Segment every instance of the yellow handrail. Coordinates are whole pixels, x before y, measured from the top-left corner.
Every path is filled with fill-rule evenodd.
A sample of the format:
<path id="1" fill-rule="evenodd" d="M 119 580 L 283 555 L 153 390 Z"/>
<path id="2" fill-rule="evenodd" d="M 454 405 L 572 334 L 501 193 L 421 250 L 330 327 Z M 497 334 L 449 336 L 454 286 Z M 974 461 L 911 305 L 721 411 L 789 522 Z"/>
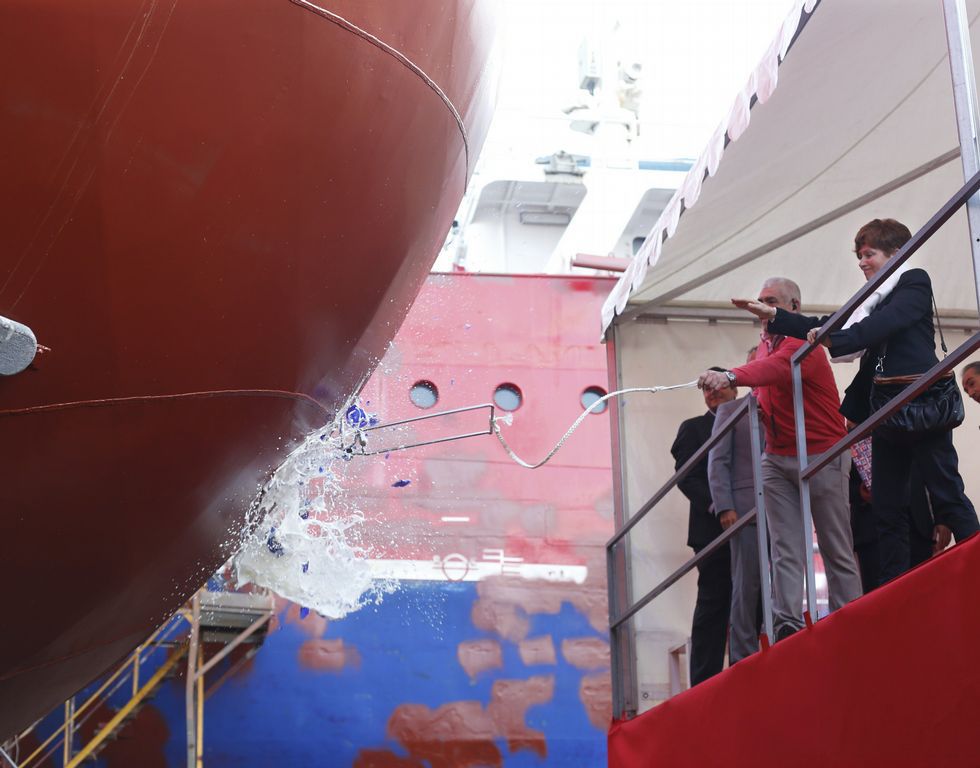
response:
<path id="1" fill-rule="evenodd" d="M 80 752 L 67 764 L 64 768 L 75 768 L 87 759 L 145 697 L 156 688 L 157 684 L 164 678 L 182 657 L 187 649 L 183 644 L 171 656 L 124 706 L 118 710 L 115 714 Z"/>
<path id="2" fill-rule="evenodd" d="M 196 683 L 197 689 L 197 720 L 196 743 L 196 768 L 203 768 L 203 727 L 204 705 L 204 675 L 198 675 Z M 197 664 L 199 670 L 203 661 L 203 646 L 199 646 Z"/>
<path id="3" fill-rule="evenodd" d="M 114 673 L 103 682 L 96 691 L 89 696 L 86 701 L 74 710 L 73 721 L 77 721 L 78 717 L 114 682 L 131 667 L 129 658 L 125 662 L 121 663 Z M 26 768 L 40 755 L 65 731 L 68 721 L 66 720 L 20 764 L 20 768 Z M 141 652 L 152 644 L 170 623 L 169 620 L 156 629 L 143 644 L 139 646 L 133 654 L 138 658 Z"/>

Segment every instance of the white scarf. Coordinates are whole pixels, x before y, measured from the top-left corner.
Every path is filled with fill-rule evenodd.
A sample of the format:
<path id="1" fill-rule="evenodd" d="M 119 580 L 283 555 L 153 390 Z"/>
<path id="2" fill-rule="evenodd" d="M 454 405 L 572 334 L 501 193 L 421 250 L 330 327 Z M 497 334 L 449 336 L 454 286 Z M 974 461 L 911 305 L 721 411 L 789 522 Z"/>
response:
<path id="1" fill-rule="evenodd" d="M 913 267 L 906 262 L 899 267 L 860 305 L 852 313 L 841 330 L 845 330 L 868 317 L 884 298 L 889 295 L 903 274 Z M 856 352 L 845 355 L 831 357 L 832 362 L 837 363 L 850 362 L 861 357 L 867 351 L 862 349 Z"/>

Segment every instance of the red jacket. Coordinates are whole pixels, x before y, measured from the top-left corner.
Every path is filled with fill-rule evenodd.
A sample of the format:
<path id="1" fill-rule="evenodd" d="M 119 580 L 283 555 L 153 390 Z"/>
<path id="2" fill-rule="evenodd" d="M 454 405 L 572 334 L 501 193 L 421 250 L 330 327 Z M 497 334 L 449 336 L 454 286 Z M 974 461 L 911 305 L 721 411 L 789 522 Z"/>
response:
<path id="1" fill-rule="evenodd" d="M 774 349 L 771 353 L 765 341 L 760 343 L 754 361 L 733 369 L 737 386 L 755 387 L 766 429 L 766 452 L 786 456 L 797 456 L 791 369 L 791 357 L 804 342 L 799 339 L 788 337 L 775 337 Z M 805 358 L 802 367 L 805 423 L 808 455 L 812 456 L 828 449 L 845 435 L 844 417 L 839 413 L 840 399 L 831 368 L 823 348 L 819 348 Z"/>

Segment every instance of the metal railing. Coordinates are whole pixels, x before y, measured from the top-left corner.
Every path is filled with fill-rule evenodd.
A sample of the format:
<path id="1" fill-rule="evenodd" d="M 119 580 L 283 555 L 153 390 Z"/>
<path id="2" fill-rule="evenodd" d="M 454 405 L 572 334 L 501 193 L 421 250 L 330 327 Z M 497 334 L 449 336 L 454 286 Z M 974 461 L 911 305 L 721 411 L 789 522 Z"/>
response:
<path id="1" fill-rule="evenodd" d="M 806 447 L 806 430 L 804 417 L 802 367 L 803 362 L 829 334 L 841 328 L 856 308 L 862 304 L 867 298 L 941 228 L 980 188 L 980 172 L 978 172 L 893 256 L 889 258 L 887 264 L 818 329 L 813 345 L 805 343 L 794 354 L 791 360 L 797 447 L 800 466 L 800 493 L 806 543 L 806 595 L 807 607 L 812 617 L 817 619 L 813 545 L 812 537 L 807 535 L 812 529 L 812 515 L 809 485 L 814 475 L 857 441 L 869 436 L 873 431 L 906 403 L 926 391 L 929 387 L 980 347 L 980 333 L 975 334 L 946 357 L 842 438 L 816 460 L 811 462 Z"/>
<path id="2" fill-rule="evenodd" d="M 392 422 L 366 426 L 352 426 L 352 439 L 346 450 L 353 455 L 362 456 L 370 456 L 464 439 L 484 435 L 492 435 L 495 416 L 495 404 L 485 403 L 417 416 Z M 384 446 L 367 450 L 367 433 L 399 428 L 424 421 L 476 411 L 488 409 L 488 428 L 453 435 Z M 342 420 L 340 424 L 342 442 L 344 438 L 343 432 L 346 428 Z"/>
<path id="3" fill-rule="evenodd" d="M 202 768 L 204 728 L 205 675 L 223 660 L 236 648 L 249 641 L 261 630 L 266 630 L 275 612 L 271 594 L 268 590 L 259 590 L 258 595 L 267 599 L 267 606 L 261 600 L 248 606 L 234 605 L 216 606 L 213 601 L 205 601 L 203 607 L 201 595 L 205 590 L 199 590 L 191 599 L 184 615 L 190 624 L 185 685 L 186 762 L 188 768 Z M 248 617 L 248 625 L 240 628 L 233 638 L 223 641 L 223 647 L 206 661 L 204 657 L 204 644 L 207 639 L 201 631 L 202 617 L 216 612 Z"/>
<path id="4" fill-rule="evenodd" d="M 965 184 L 896 255 L 890 258 L 887 265 L 819 329 L 814 345 L 804 344 L 793 356 L 791 364 L 806 558 L 805 573 L 807 610 L 812 619 L 817 619 L 817 607 L 809 480 L 851 445 L 864 438 L 910 400 L 925 392 L 932 384 L 980 348 L 980 333 L 975 334 L 811 463 L 807 452 L 802 400 L 802 362 L 828 334 L 840 328 L 852 312 L 959 210 L 965 206 L 970 235 L 978 307 L 980 311 L 980 194 L 980 110 L 978 106 L 968 16 L 964 0 L 943 0 L 953 97 Z M 635 613 L 704 558 L 695 557 L 639 601 L 618 614 L 618 602 L 628 602 L 631 586 L 627 578 L 616 584 L 616 562 L 629 574 L 630 553 L 627 547 L 615 547 L 635 525 L 682 478 L 715 442 L 714 438 L 632 517 L 607 545 L 614 711 L 618 716 L 636 712 L 635 643 L 625 624 Z M 762 502 L 758 465 L 754 465 L 757 499 Z M 758 509 L 760 539 L 765 527 L 763 506 Z M 767 608 L 767 632 L 771 638 L 771 606 Z M 762 586 L 764 598 L 769 594 L 768 577 Z M 760 562 L 761 574 L 768 576 L 767 564 Z M 620 320 L 629 319 L 637 310 L 620 315 Z M 716 542 L 733 536 L 730 528 Z M 760 561 L 766 557 L 766 549 L 760 545 Z M 613 426 L 618 441 L 621 424 Z M 870 199 L 877 199 L 881 190 L 877 190 Z M 621 370 L 617 351 L 616 370 Z M 779 246 L 770 244 L 765 253 Z"/>
<path id="5" fill-rule="evenodd" d="M 20 742 L 37 729 L 46 727 L 45 719 L 36 722 L 5 744 L 0 745 L 0 768 L 27 768 L 45 763 L 60 751 L 65 768 L 75 768 L 95 756 L 109 738 L 133 716 L 186 655 L 185 696 L 187 739 L 187 764 L 193 768 L 201 768 L 203 755 L 203 726 L 204 700 L 211 693 L 204 688 L 205 677 L 238 646 L 256 641 L 256 634 L 266 628 L 274 613 L 274 604 L 270 593 L 264 590 L 244 595 L 232 593 L 206 593 L 202 602 L 202 589 L 187 604 L 158 629 L 90 693 L 73 696 L 63 705 L 64 719 L 24 760 L 18 763 Z M 95 713 L 108 714 L 109 719 L 94 729 L 94 734 L 77 750 L 75 742 L 81 728 Z M 205 661 L 204 642 L 219 643 L 224 646 Z M 221 630 L 235 633 L 230 637 L 215 637 L 215 622 Z M 115 695 L 126 688 L 125 700 L 119 701 Z M 152 672 L 142 669 L 153 656 Z M 231 674 L 237 667 L 233 664 L 224 674 Z M 229 602 L 229 597 L 254 599 L 239 599 Z M 156 651 L 166 651 L 163 659 Z"/>
<path id="6" fill-rule="evenodd" d="M 723 423 L 714 430 L 711 436 L 639 510 L 616 533 L 606 544 L 607 576 L 614 714 L 618 717 L 634 715 L 637 710 L 638 696 L 634 666 L 633 633 L 628 623 L 641 610 L 718 550 L 753 521 L 757 522 L 760 577 L 765 643 L 773 636 L 773 625 L 768 554 L 768 536 L 761 470 L 762 451 L 757 402 L 753 395 L 749 393 Z M 626 586 L 628 574 L 619 572 L 616 565 L 625 562 L 625 540 L 634 527 L 675 487 L 681 482 L 736 425 L 743 418 L 749 418 L 750 443 L 756 504 L 755 508 L 742 516 L 708 545 L 639 599 L 627 605 L 630 591 Z"/>
<path id="7" fill-rule="evenodd" d="M 18 768 L 24 768 L 41 763 L 50 758 L 60 749 L 64 766 L 75 765 L 85 759 L 90 752 L 76 752 L 73 745 L 74 738 L 79 729 L 100 706 L 108 704 L 114 693 L 131 680 L 131 701 L 141 701 L 155 686 L 158 681 L 155 676 L 151 678 L 152 685 L 146 684 L 140 688 L 140 669 L 157 649 L 165 649 L 174 654 L 172 636 L 181 623 L 171 619 L 160 627 L 123 662 L 92 692 L 80 703 L 73 697 L 64 703 L 64 721 L 52 733 L 18 764 Z M 38 724 L 37 722 L 16 736 L 18 741 L 33 731 Z M 168 667 L 168 660 L 163 661 L 160 668 Z M 148 689 L 140 695 L 142 688 Z"/>
<path id="8" fill-rule="evenodd" d="M 617 532 L 607 543 L 607 569 L 614 712 L 617 716 L 632 716 L 637 710 L 634 636 L 626 625 L 639 611 L 714 553 L 754 518 L 758 520 L 760 570 L 766 638 L 773 638 L 769 563 L 761 471 L 757 403 L 750 394 L 711 437 Z M 750 420 L 757 509 L 742 518 L 640 599 L 627 605 L 631 591 L 625 573 L 620 580 L 617 563 L 627 572 L 627 552 L 618 547 L 630 532 L 707 454 L 747 413 Z M 809 484 L 813 476 L 856 442 L 866 437 L 906 403 L 923 393 L 934 383 L 980 348 L 980 333 L 976 333 L 812 462 L 807 451 L 803 404 L 802 363 L 827 335 L 840 328 L 855 309 L 915 253 L 963 206 L 980 191 L 980 172 L 976 172 L 912 238 L 894 257 L 818 330 L 813 344 L 804 343 L 793 355 L 791 365 L 805 550 L 806 609 L 813 620 L 818 618 L 814 561 L 813 526 Z M 980 237 L 974 234 L 973 241 L 980 244 Z"/>

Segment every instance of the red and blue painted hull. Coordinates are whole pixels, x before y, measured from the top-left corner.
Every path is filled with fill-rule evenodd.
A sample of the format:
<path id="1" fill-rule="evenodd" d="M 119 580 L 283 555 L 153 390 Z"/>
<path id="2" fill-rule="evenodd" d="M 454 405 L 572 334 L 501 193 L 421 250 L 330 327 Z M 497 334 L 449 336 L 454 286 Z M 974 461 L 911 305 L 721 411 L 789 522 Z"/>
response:
<path id="1" fill-rule="evenodd" d="M 598 768 L 606 765 L 606 735 L 612 712 L 607 628 L 605 544 L 612 531 L 612 482 L 608 412 L 589 416 L 550 462 L 534 472 L 515 465 L 491 435 L 351 460 L 339 507 L 363 511 L 365 524 L 351 533 L 381 573 L 390 573 L 415 562 L 419 578 L 401 578 L 394 593 L 339 620 L 328 620 L 281 599 L 269 633 L 252 658 L 238 658 L 242 648 L 206 676 L 203 743 L 205 765 L 322 765 L 373 768 L 575 766 Z M 507 383 L 520 390 L 523 401 L 505 435 L 524 459 L 539 460 L 582 411 L 581 393 L 606 383 L 606 351 L 599 342 L 596 317 L 612 281 L 602 278 L 453 274 L 430 276 L 381 365 L 364 388 L 362 404 L 387 422 L 491 400 L 497 386 Z M 177 766 L 186 763 L 184 682 L 169 680 L 99 756 L 99 766 Z M 444 424 L 443 418 L 415 423 L 416 440 L 468 430 L 476 424 Z M 429 381 L 439 398 L 429 411 L 416 408 L 409 396 L 417 381 Z M 108 713 L 82 724 L 78 747 Z M 57 710 L 37 738 L 61 721 Z M 370 445 L 380 447 L 383 435 L 369 432 Z"/>

